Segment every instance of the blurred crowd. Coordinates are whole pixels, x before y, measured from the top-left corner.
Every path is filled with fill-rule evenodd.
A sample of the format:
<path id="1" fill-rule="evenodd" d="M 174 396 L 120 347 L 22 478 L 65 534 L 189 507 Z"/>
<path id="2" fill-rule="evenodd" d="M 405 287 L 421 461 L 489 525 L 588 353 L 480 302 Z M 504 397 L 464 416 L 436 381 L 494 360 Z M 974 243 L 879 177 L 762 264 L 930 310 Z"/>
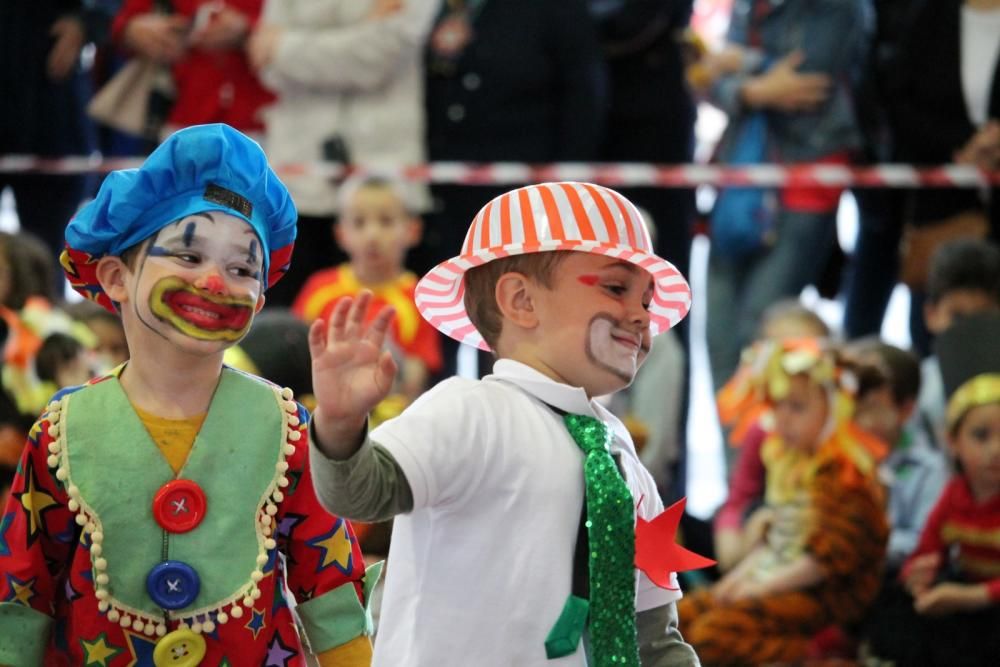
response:
<path id="1" fill-rule="evenodd" d="M 380 406 L 375 419 L 390 419 L 437 381 L 456 373 L 457 342 L 442 337 L 418 314 L 412 299 L 417 276 L 459 252 L 470 219 L 505 186 L 401 183 L 392 170 L 429 161 L 693 163 L 699 106 L 712 105 L 728 119 L 723 135 L 705 151 L 713 163 L 973 165 L 993 173 L 1000 168 L 1000 0 L 54 0 L 0 3 L 0 154 L 142 156 L 176 128 L 223 121 L 259 140 L 273 164 L 324 162 L 363 167 L 344 181 L 306 172 L 286 176 L 300 215 L 292 269 L 269 295 L 261 317 L 226 362 L 292 388 L 308 407 L 311 386 L 306 326 L 328 315 L 339 298 L 367 289 L 396 312 L 389 343 L 401 369 L 393 395 Z M 685 518 L 685 537 L 698 551 L 714 553 L 717 569 L 685 582 L 690 592 L 680 607 L 682 631 L 708 664 L 755 664 L 837 659 L 910 664 L 991 664 L 1000 651 L 1000 401 L 995 329 L 1000 310 L 1000 199 L 996 188 L 856 189 L 858 239 L 848 256 L 837 242 L 836 221 L 844 193 L 836 188 L 725 189 L 706 207 L 691 188 L 626 187 L 621 191 L 644 212 L 659 254 L 688 275 L 692 240 L 703 233 L 711 240 L 705 296 L 707 342 L 730 479 L 728 498 L 709 522 Z M 98 184 L 96 174 L 0 173 L 0 188 L 12 193 L 21 231 L 0 234 L 0 339 L 3 343 L 0 407 L 0 486 L 9 485 L 27 431 L 53 392 L 107 372 L 129 358 L 117 318 L 88 302 L 65 302 L 59 261 L 65 225 Z M 687 324 L 659 340 L 633 386 L 606 400 L 625 420 L 666 502 L 684 495 L 690 344 Z M 173 85 L 149 106 L 149 130 L 134 135 L 93 121 L 86 110 L 93 95 L 136 59 L 159 66 Z M 909 350 L 879 340 L 890 295 L 900 282 L 910 290 Z M 797 299 L 809 284 L 845 305 L 843 322 L 826 322 Z M 388 549 L 387 526 L 363 526 L 359 537 L 373 558 Z M 968 380 L 991 376 L 985 400 L 953 408 Z M 728 26 L 724 35 L 709 29 L 720 15 Z M 478 372 L 487 374 L 492 360 L 482 353 Z"/>

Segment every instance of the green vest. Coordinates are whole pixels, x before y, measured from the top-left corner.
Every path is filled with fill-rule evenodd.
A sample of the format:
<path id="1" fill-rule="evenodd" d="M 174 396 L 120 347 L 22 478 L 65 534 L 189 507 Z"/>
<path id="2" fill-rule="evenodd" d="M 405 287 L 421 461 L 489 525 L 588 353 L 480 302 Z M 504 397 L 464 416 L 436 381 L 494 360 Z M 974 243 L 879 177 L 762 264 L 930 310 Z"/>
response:
<path id="1" fill-rule="evenodd" d="M 81 504 L 101 532 L 111 606 L 160 619 L 165 614 L 146 592 L 146 577 L 152 568 L 166 559 L 181 561 L 193 567 L 200 579 L 200 591 L 190 606 L 168 613 L 169 618 L 186 618 L 209 612 L 243 597 L 252 586 L 251 575 L 258 568 L 257 557 L 264 552 L 264 538 L 256 521 L 277 483 L 289 418 L 279 389 L 232 369 L 224 368 L 210 407 L 183 469 L 176 476 L 134 411 L 117 378 L 111 377 L 62 398 L 62 425 L 69 475 L 65 485 L 78 487 Z M 188 533 L 168 533 L 153 519 L 153 497 L 164 484 L 176 478 L 193 480 L 204 492 L 207 500 L 204 520 Z"/>

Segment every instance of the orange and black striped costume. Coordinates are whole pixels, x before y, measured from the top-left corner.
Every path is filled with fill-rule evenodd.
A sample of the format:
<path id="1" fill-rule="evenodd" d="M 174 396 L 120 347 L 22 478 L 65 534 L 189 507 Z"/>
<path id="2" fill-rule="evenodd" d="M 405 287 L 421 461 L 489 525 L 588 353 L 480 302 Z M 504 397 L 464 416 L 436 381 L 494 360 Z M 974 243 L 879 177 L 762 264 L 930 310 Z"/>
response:
<path id="1" fill-rule="evenodd" d="M 767 504 L 775 510 L 775 519 L 768 533 L 766 548 L 750 576 L 761 582 L 800 554 L 808 554 L 819 564 L 825 579 L 808 589 L 723 603 L 715 598 L 710 588 L 691 593 L 678 604 L 684 634 L 706 665 L 752 665 L 801 661 L 806 656 L 812 636 L 830 624 L 849 624 L 859 620 L 878 591 L 888 534 L 881 488 L 875 476 L 874 459 L 849 424 L 842 424 L 815 454 L 799 455 L 782 449 L 781 441 L 771 436 L 762 453 L 768 472 Z"/>

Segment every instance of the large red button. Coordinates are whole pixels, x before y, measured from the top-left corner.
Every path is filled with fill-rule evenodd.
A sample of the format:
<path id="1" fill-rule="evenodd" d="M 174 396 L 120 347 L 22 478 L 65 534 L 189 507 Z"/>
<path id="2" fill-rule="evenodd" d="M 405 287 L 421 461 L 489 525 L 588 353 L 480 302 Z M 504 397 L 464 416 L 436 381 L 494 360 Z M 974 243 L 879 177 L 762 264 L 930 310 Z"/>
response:
<path id="1" fill-rule="evenodd" d="M 181 479 L 168 482 L 159 489 L 154 497 L 153 504 L 153 511 L 154 517 L 159 525 L 169 532 L 174 533 L 181 533 L 189 531 L 196 527 L 203 519 L 206 511 L 206 497 L 201 488 L 194 481 Z"/>

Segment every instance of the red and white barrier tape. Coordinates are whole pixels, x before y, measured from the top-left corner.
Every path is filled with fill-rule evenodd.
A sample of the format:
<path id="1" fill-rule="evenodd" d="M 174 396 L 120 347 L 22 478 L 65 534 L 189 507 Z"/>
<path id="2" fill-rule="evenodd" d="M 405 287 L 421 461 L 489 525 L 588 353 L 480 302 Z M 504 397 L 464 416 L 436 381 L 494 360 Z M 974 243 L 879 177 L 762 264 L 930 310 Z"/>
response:
<path id="1" fill-rule="evenodd" d="M 586 181 L 611 186 L 648 186 L 666 188 L 683 188 L 701 185 L 734 186 L 845 188 L 849 187 L 936 188 L 1000 186 L 1000 171 L 988 171 L 965 165 L 944 165 L 932 167 L 917 167 L 905 164 L 887 164 L 859 167 L 824 164 L 725 166 L 696 164 L 666 165 L 639 163 L 555 163 L 551 164 L 437 162 L 386 170 L 379 167 L 378 173 L 411 182 L 474 185 L 513 185 L 551 181 Z M 72 157 L 48 159 L 27 155 L 0 156 L 0 173 L 33 173 L 59 175 L 86 173 L 106 173 L 114 170 L 139 167 L 144 158 L 107 158 Z M 279 175 L 315 174 L 334 179 L 365 168 L 317 162 L 275 165 Z"/>

